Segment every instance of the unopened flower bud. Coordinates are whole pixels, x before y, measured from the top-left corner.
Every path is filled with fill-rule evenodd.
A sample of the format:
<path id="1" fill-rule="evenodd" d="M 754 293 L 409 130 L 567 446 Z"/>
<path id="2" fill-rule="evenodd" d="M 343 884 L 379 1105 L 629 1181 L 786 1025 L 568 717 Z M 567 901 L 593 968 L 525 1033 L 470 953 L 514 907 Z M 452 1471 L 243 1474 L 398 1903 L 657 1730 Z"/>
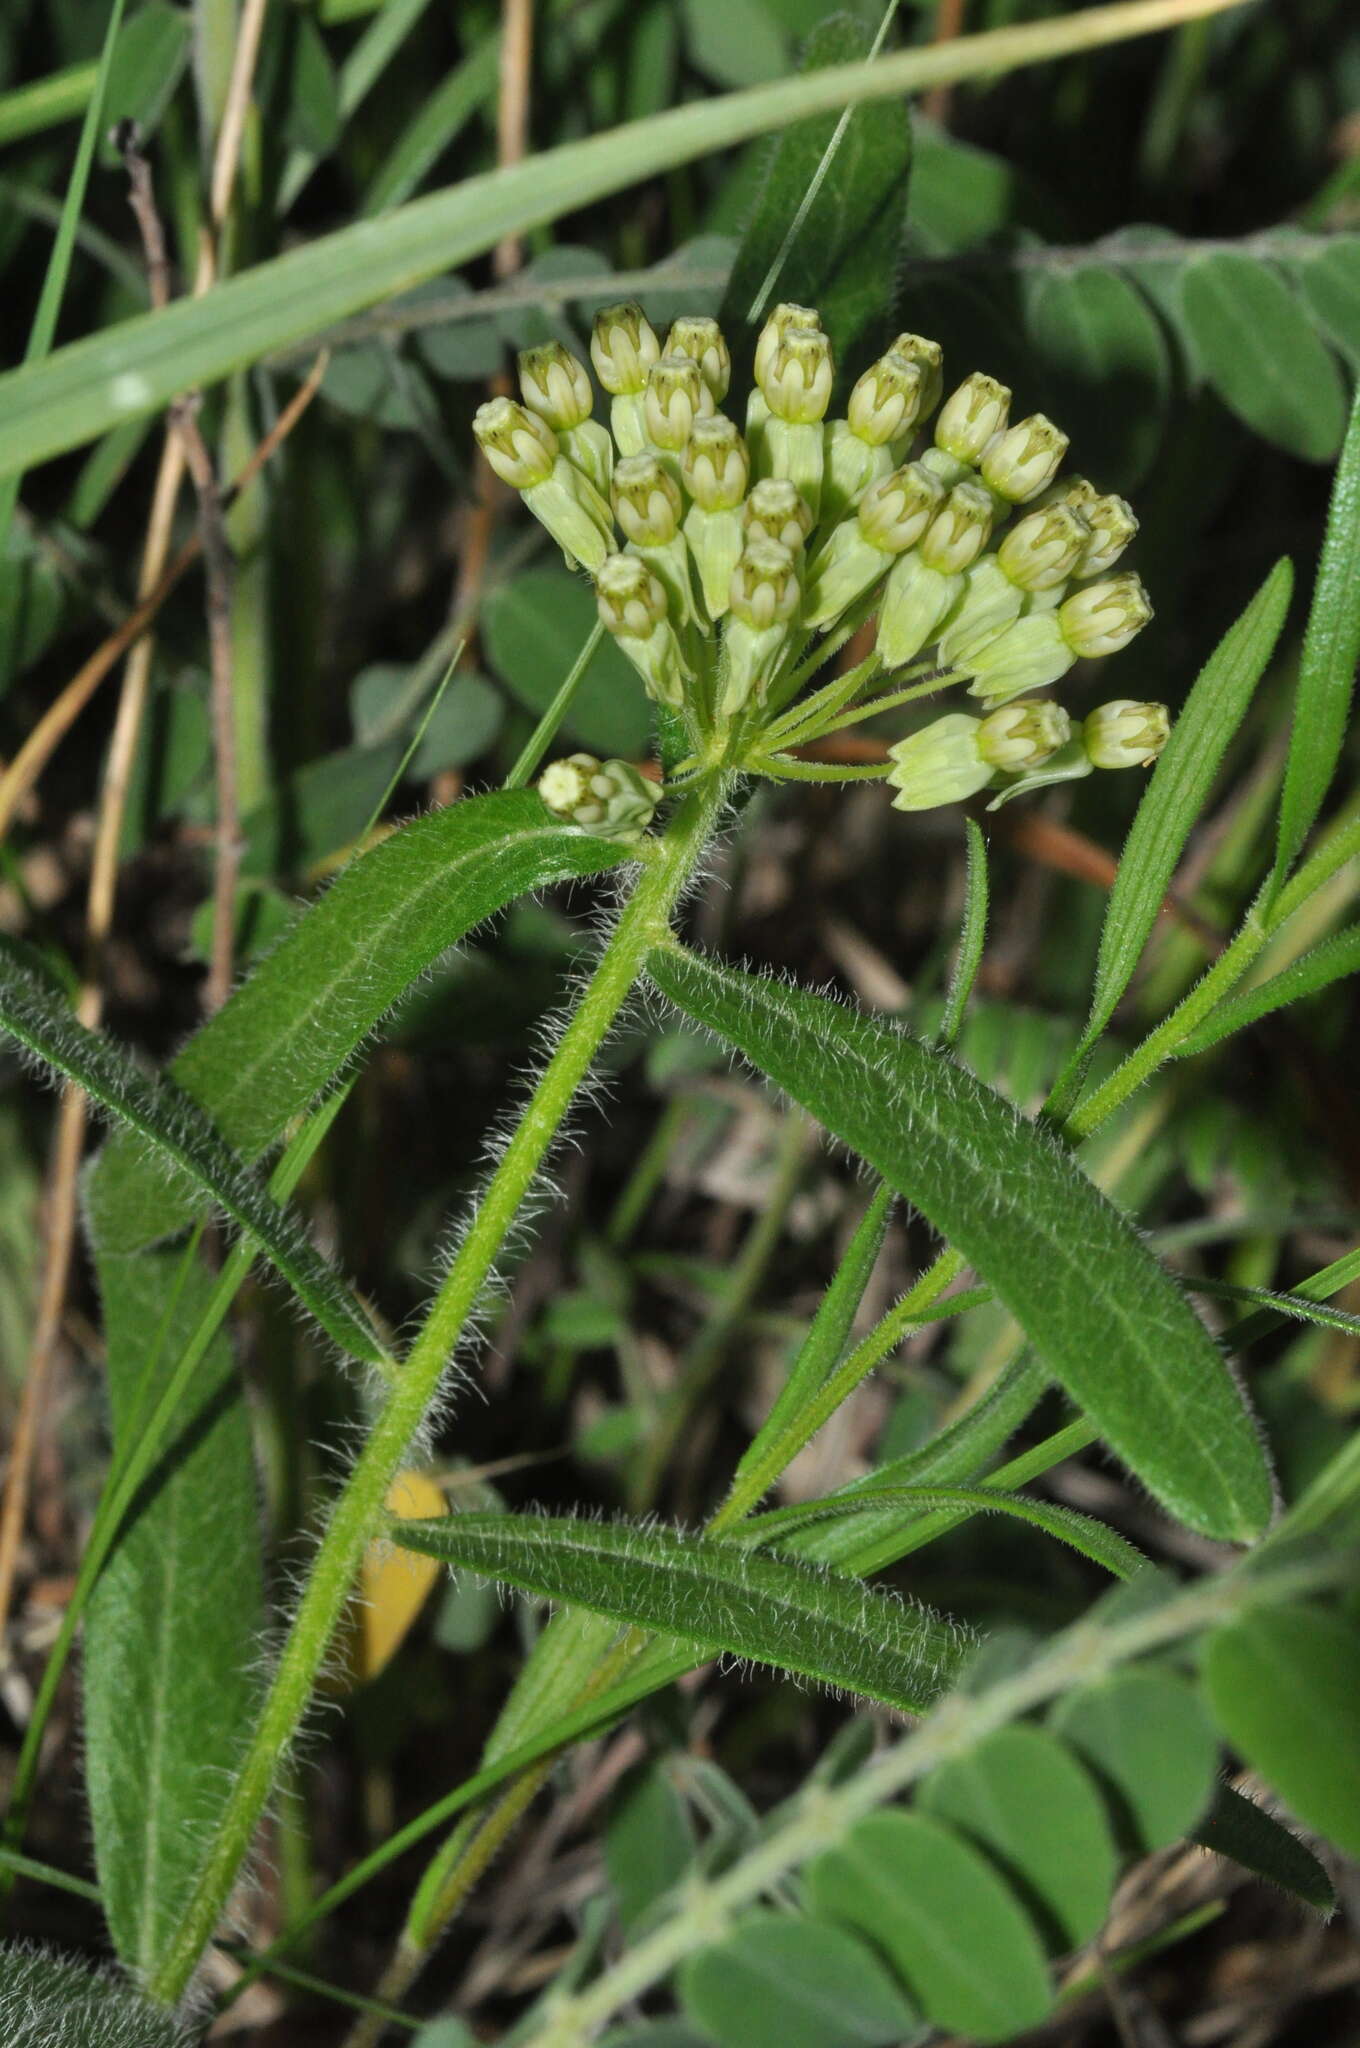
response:
<path id="1" fill-rule="evenodd" d="M 1010 389 L 996 379 L 975 371 L 946 400 L 935 423 L 934 438 L 936 446 L 957 461 L 976 467 L 992 438 L 1006 427 L 1011 395 Z"/>
<path id="2" fill-rule="evenodd" d="M 595 315 L 590 350 L 593 364 L 604 390 L 612 396 L 640 395 L 645 389 L 648 372 L 661 354 L 660 344 L 640 305 L 631 301 L 603 308 Z"/>
<path id="3" fill-rule="evenodd" d="M 673 323 L 666 340 L 665 355 L 691 358 L 696 361 L 715 404 L 720 405 L 727 393 L 731 378 L 731 361 L 727 343 L 716 319 L 700 316 L 683 316 Z"/>
<path id="4" fill-rule="evenodd" d="M 964 590 L 964 576 L 942 572 L 927 565 L 918 549 L 899 555 L 889 574 L 878 613 L 877 649 L 884 666 L 892 670 L 914 659 L 935 637 Z"/>
<path id="5" fill-rule="evenodd" d="M 846 410 L 850 431 L 872 446 L 886 445 L 909 432 L 919 417 L 926 388 L 926 372 L 921 364 L 889 351 L 855 382 Z"/>
<path id="6" fill-rule="evenodd" d="M 1064 638 L 1054 611 L 1043 611 L 1022 615 L 980 649 L 971 654 L 966 665 L 973 677 L 968 693 L 995 706 L 1057 682 L 1072 665 L 1075 658 Z"/>
<path id="7" fill-rule="evenodd" d="M 592 835 L 622 843 L 636 843 L 651 821 L 662 792 L 633 765 L 619 760 L 603 761 L 583 751 L 551 763 L 538 779 L 538 795 L 553 816 Z"/>
<path id="8" fill-rule="evenodd" d="M 798 608 L 799 583 L 795 558 L 790 550 L 762 534 L 750 535 L 732 577 L 730 592 L 730 604 L 733 616 L 753 628 L 760 629 L 787 622 Z"/>
<path id="9" fill-rule="evenodd" d="M 1119 560 L 1137 533 L 1139 522 L 1126 500 L 1116 495 L 1099 496 L 1083 513 L 1091 529 L 1091 536 L 1075 572 L 1084 577 L 1105 575 Z"/>
<path id="10" fill-rule="evenodd" d="M 627 540 L 641 547 L 660 547 L 672 542 L 679 530 L 684 505 L 679 487 L 654 454 L 642 454 L 619 461 L 614 469 L 612 491 L 616 521 Z"/>
<path id="11" fill-rule="evenodd" d="M 1025 515 L 1003 538 L 996 553 L 1002 571 L 1021 591 L 1032 592 L 1058 588 L 1075 572 L 1093 535 L 1085 518 L 1070 503 L 1057 503 Z"/>
<path id="12" fill-rule="evenodd" d="M 893 340 L 887 353 L 904 359 L 921 367 L 923 380 L 917 418 L 925 419 L 939 403 L 943 387 L 943 351 L 940 344 L 932 339 L 904 331 Z"/>
<path id="13" fill-rule="evenodd" d="M 946 493 L 938 481 L 917 462 L 899 468 L 868 488 L 861 499 L 857 511 L 858 526 L 866 540 L 884 552 L 899 553 L 917 544 L 941 508 Z"/>
<path id="14" fill-rule="evenodd" d="M 765 371 L 786 331 L 792 328 L 821 329 L 821 316 L 816 310 L 789 302 L 783 302 L 776 305 L 767 317 L 756 343 L 754 366 L 754 375 L 757 386 L 762 385 Z"/>
<path id="15" fill-rule="evenodd" d="M 585 367 L 573 353 L 557 341 L 521 352 L 518 358 L 519 381 L 524 404 L 557 432 L 577 426 L 590 417 L 593 407 L 593 394 Z"/>
<path id="16" fill-rule="evenodd" d="M 1045 764 L 1071 737 L 1071 720 L 1063 708 L 1050 700 L 1018 700 L 994 711 L 983 720 L 978 736 L 979 751 L 993 768 L 1009 773 L 1028 773 Z"/>
<path id="17" fill-rule="evenodd" d="M 890 747 L 888 753 L 894 764 L 887 779 L 896 792 L 892 807 L 905 811 L 919 811 L 966 800 L 988 784 L 994 771 L 979 749 L 980 719 L 952 712 Z"/>
<path id="18" fill-rule="evenodd" d="M 746 502 L 742 516 L 748 539 L 760 537 L 773 541 L 795 555 L 801 552 L 814 523 L 811 509 L 793 483 L 784 478 L 767 478 L 754 485 Z"/>
<path id="19" fill-rule="evenodd" d="M 1170 716 L 1166 705 L 1128 700 L 1113 700 L 1094 709 L 1083 722 L 1081 733 L 1085 753 L 1095 767 L 1108 770 L 1152 765 L 1162 750 L 1170 734 Z"/>
<path id="20" fill-rule="evenodd" d="M 521 492 L 550 478 L 559 452 L 556 435 L 546 422 L 507 397 L 496 397 L 479 406 L 473 420 L 473 432 L 496 475 Z"/>
<path id="21" fill-rule="evenodd" d="M 689 672 L 669 617 L 669 600 L 663 584 L 648 563 L 636 555 L 614 554 L 606 558 L 595 575 L 599 618 L 641 675 L 648 692 L 655 699 L 676 708 L 683 706 Z"/>
<path id="22" fill-rule="evenodd" d="M 971 566 L 986 546 L 995 518 L 994 505 L 989 493 L 978 484 L 965 481 L 955 485 L 928 526 L 919 544 L 920 556 L 927 566 L 945 574 L 957 574 Z"/>
<path id="23" fill-rule="evenodd" d="M 1153 617 L 1153 610 L 1141 580 L 1130 572 L 1088 585 L 1062 603 L 1056 615 L 1066 642 L 1077 656 L 1097 658 L 1120 652 Z"/>
<path id="24" fill-rule="evenodd" d="M 714 412 L 714 403 L 697 363 L 690 357 L 666 356 L 659 359 L 649 370 L 643 404 L 647 437 L 656 449 L 674 459 L 686 445 L 696 418 Z"/>
<path id="25" fill-rule="evenodd" d="M 1037 413 L 997 434 L 983 453 L 980 466 L 984 481 L 998 496 L 1010 503 L 1023 503 L 1036 496 L 1053 480 L 1069 445 L 1069 437 L 1044 416 Z"/>
<path id="26" fill-rule="evenodd" d="M 774 418 L 792 425 L 809 425 L 821 422 L 829 405 L 834 379 L 834 374 L 829 339 L 819 328 L 788 327 L 758 376 L 759 387 Z"/>
<path id="27" fill-rule="evenodd" d="M 971 674 L 973 659 L 1019 617 L 1026 603 L 1025 593 L 1004 574 L 994 554 L 985 554 L 963 575 L 963 591 L 939 635 L 938 654 L 941 664 Z"/>
<path id="28" fill-rule="evenodd" d="M 719 412 L 696 420 L 681 458 L 682 480 L 696 505 L 709 512 L 732 510 L 740 506 L 746 493 L 749 475 L 749 461 L 745 444 L 733 421 Z"/>
<path id="29" fill-rule="evenodd" d="M 839 618 L 885 574 L 894 558 L 914 545 L 943 501 L 943 487 L 918 464 L 908 464 L 871 484 L 859 500 L 856 517 L 835 525 L 813 560 L 806 589 L 803 622 L 808 627 L 826 626 Z"/>

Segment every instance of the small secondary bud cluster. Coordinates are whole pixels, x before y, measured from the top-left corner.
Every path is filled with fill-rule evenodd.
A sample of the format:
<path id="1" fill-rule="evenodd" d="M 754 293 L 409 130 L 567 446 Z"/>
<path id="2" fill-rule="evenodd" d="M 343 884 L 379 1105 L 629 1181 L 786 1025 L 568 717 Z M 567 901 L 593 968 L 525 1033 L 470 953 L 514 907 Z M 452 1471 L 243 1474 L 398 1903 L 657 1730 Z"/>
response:
<path id="1" fill-rule="evenodd" d="M 1118 566 L 1138 527 L 1129 504 L 1061 471 L 1069 439 L 1042 413 L 1011 419 L 1011 390 L 977 371 L 946 393 L 941 349 L 930 339 L 905 331 L 851 386 L 842 416 L 829 417 L 837 367 L 817 310 L 788 302 L 774 307 L 755 341 L 753 384 L 742 411 L 732 403 L 732 355 L 716 320 L 695 314 L 675 320 L 663 337 L 631 301 L 598 313 L 588 353 L 609 413 L 605 427 L 588 366 L 558 342 L 520 356 L 521 403 L 500 397 L 479 408 L 473 427 L 488 460 L 595 585 L 599 617 L 657 702 L 683 718 L 697 750 L 727 747 L 777 773 L 760 737 L 768 729 L 819 737 L 832 728 L 786 710 L 827 653 L 873 622 L 875 676 L 928 673 L 922 690 L 962 684 L 979 710 L 942 716 L 889 749 L 896 805 L 913 810 L 996 789 L 998 802 L 1045 782 L 1154 761 L 1169 732 L 1165 707 L 1117 698 L 1076 723 L 1043 692 L 1083 659 L 1104 659 L 1123 650 L 1153 615 L 1140 578 Z M 575 756 L 548 769 L 539 787 L 551 811 L 588 831 L 635 838 L 655 787 L 630 785 L 622 765 Z"/>

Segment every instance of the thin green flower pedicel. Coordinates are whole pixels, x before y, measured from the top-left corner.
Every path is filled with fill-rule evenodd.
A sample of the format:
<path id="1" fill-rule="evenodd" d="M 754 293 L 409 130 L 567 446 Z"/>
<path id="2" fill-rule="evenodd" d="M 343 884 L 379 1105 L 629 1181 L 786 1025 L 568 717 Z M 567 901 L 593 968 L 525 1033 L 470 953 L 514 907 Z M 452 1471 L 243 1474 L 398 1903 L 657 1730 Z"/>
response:
<path id="1" fill-rule="evenodd" d="M 1116 567 L 1138 532 L 1133 508 L 1081 476 L 1060 474 L 1068 435 L 1042 413 L 1011 421 L 1012 390 L 981 370 L 966 375 L 945 397 L 943 353 L 930 338 L 904 330 L 852 385 L 837 416 L 835 354 L 815 307 L 776 304 L 755 340 L 753 386 L 744 402 L 731 391 L 732 353 L 717 321 L 700 313 L 672 319 L 662 342 L 640 304 L 625 301 L 596 315 L 589 357 L 609 402 L 610 434 L 596 418 L 588 367 L 557 342 L 521 354 L 521 404 L 499 398 L 478 409 L 474 430 L 491 463 L 594 582 L 600 621 L 670 720 L 664 746 L 677 793 L 710 768 L 780 779 L 884 776 L 900 810 L 926 809 L 990 792 L 993 806 L 1055 782 L 1153 762 L 1170 728 L 1165 706 L 1117 698 L 1078 721 L 1041 693 L 1086 660 L 1118 655 L 1153 616 L 1140 578 Z M 554 815 L 582 831 L 634 842 L 668 793 L 624 765 L 574 756 L 545 770 L 539 789 Z M 966 690 L 977 712 L 951 711 L 890 742 L 884 766 L 842 767 L 806 750 L 848 724 L 951 689 Z M 680 732 L 691 752 L 676 760 Z"/>

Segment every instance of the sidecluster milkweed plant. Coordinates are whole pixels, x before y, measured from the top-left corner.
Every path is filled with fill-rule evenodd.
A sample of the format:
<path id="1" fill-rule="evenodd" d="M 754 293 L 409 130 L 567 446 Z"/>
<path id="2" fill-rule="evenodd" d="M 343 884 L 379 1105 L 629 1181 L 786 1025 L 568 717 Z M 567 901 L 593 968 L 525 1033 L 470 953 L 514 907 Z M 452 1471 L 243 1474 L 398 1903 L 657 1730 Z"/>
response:
<path id="1" fill-rule="evenodd" d="M 596 419 L 587 367 L 559 342 L 520 354 L 521 403 L 499 396 L 478 409 L 474 430 L 489 462 L 593 581 L 601 621 L 683 734 L 664 791 L 628 763 L 577 753 L 550 763 L 537 784 L 549 812 L 591 834 L 627 843 L 640 839 L 663 797 L 720 767 L 777 780 L 886 778 L 898 809 L 918 811 L 993 791 L 990 808 L 1050 783 L 1153 762 L 1170 733 L 1166 706 L 1115 698 L 1076 720 L 1046 692 L 1081 660 L 1119 653 L 1153 616 L 1141 579 L 1117 567 L 1138 526 L 1128 502 L 1062 470 L 1069 437 L 1041 413 L 1011 421 L 1011 391 L 991 376 L 973 372 L 945 400 L 941 347 L 907 331 L 854 383 L 844 416 L 828 417 L 836 364 L 816 309 L 780 303 L 760 330 L 742 431 L 728 411 L 732 355 L 715 319 L 679 317 L 662 342 L 639 304 L 619 303 L 596 316 L 590 354 L 609 401 L 610 431 Z M 802 751 L 848 725 L 958 689 L 974 701 L 896 740 L 883 767 L 842 768 L 801 759 Z M 816 688 L 810 685 L 868 628 L 872 649 Z"/>

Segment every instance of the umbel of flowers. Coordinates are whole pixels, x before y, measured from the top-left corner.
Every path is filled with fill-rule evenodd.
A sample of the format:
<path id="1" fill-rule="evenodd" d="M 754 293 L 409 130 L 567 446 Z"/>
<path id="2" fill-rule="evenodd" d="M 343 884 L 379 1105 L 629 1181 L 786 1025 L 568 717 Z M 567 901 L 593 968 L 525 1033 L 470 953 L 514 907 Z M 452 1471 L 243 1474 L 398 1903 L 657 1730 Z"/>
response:
<path id="1" fill-rule="evenodd" d="M 1123 650 L 1153 615 L 1140 578 L 1117 567 L 1138 526 L 1129 504 L 1062 470 L 1068 437 L 1042 414 L 1011 421 L 1011 391 L 986 374 L 972 373 L 944 399 L 942 352 L 934 341 L 906 332 L 854 384 L 843 417 L 827 418 L 836 370 L 817 311 L 789 303 L 775 307 L 756 340 L 753 385 L 739 421 L 730 395 L 731 353 L 714 319 L 676 319 L 663 342 L 636 303 L 598 314 L 589 353 L 608 405 L 609 429 L 597 418 L 588 368 L 558 343 L 520 355 L 521 403 L 499 397 L 478 409 L 474 431 L 489 460 L 594 585 L 600 619 L 690 749 L 668 787 L 719 762 L 779 779 L 885 775 L 899 809 L 925 809 L 993 790 L 992 807 L 1044 784 L 1153 762 L 1170 730 L 1165 706 L 1116 698 L 1076 721 L 1045 692 L 1082 659 L 1102 659 Z M 550 812 L 587 832 L 627 842 L 640 838 L 664 792 L 628 764 L 577 753 L 547 768 L 537 787 Z M 812 764 L 800 750 L 843 726 L 960 687 L 975 708 L 949 711 L 893 744 L 883 770 Z M 834 657 L 863 630 L 872 651 L 835 673 Z"/>

